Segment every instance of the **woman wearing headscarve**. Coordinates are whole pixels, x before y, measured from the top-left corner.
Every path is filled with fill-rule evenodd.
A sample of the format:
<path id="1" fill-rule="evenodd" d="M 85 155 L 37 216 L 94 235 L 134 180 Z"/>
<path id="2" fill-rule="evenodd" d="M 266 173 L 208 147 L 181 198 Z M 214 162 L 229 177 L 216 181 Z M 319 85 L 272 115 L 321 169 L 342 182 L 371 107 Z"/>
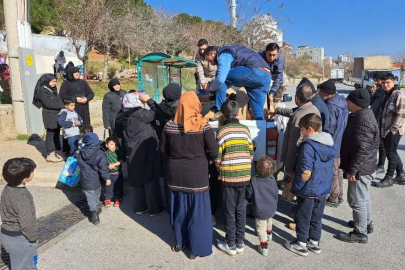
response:
<path id="1" fill-rule="evenodd" d="M 60 155 L 61 146 L 60 141 L 60 127 L 58 124 L 58 115 L 60 110 L 64 108 L 64 104 L 57 92 L 56 81 L 56 77 L 52 74 L 43 74 L 38 81 L 35 88 L 34 93 L 33 104 L 37 107 L 42 109 L 42 113 L 44 126 L 46 130 L 46 140 L 45 138 L 47 156 L 46 159 L 47 162 L 60 162 L 64 160 Z"/>
<path id="2" fill-rule="evenodd" d="M 156 103 L 146 94 L 131 93 L 124 96 L 123 104 L 126 110 L 116 120 L 122 127 L 126 150 L 128 169 L 128 179 L 130 184 L 133 188 L 134 208 L 135 213 L 140 215 L 147 211 L 151 217 L 164 211 L 159 182 L 161 175 L 159 148 L 159 141 L 152 124 L 155 120 L 155 115 Z M 150 110 L 145 109 L 145 104 L 148 104 Z"/>
<path id="3" fill-rule="evenodd" d="M 218 144 L 215 137 L 215 133 L 208 123 L 208 118 L 201 115 L 202 106 L 194 92 L 187 92 L 181 96 L 174 120 L 167 123 L 162 134 L 160 149 L 168 158 L 168 186 L 170 190 L 170 221 L 175 234 L 175 242 L 171 250 L 178 252 L 182 250 L 185 246 L 189 246 L 192 259 L 201 256 L 209 256 L 212 252 L 212 245 L 213 233 L 210 202 L 208 171 L 208 160 L 213 160 L 216 156 L 218 152 Z"/>
<path id="4" fill-rule="evenodd" d="M 104 95 L 102 106 L 103 116 L 103 120 L 104 128 L 109 130 L 110 135 L 116 135 L 115 130 L 115 122 L 117 115 L 121 112 L 123 99 L 127 92 L 121 89 L 120 81 L 116 78 L 112 78 L 108 84 L 109 92 Z"/>
<path id="5" fill-rule="evenodd" d="M 83 126 L 90 125 L 90 120 L 89 103 L 94 97 L 94 93 L 86 81 L 80 79 L 80 75 L 78 67 L 69 67 L 66 72 L 67 72 L 67 79 L 62 83 L 59 95 L 63 99 L 73 99 L 76 103 L 75 110 L 78 114 L 83 120 Z"/>

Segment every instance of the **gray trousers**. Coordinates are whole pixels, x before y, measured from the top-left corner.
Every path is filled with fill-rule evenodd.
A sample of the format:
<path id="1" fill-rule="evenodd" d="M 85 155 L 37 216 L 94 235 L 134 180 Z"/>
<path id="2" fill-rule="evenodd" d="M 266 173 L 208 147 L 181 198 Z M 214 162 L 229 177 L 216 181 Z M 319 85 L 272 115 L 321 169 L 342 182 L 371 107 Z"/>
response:
<path id="1" fill-rule="evenodd" d="M 268 241 L 267 235 L 267 231 L 270 230 L 272 230 L 272 218 L 271 218 L 267 220 L 263 220 L 255 219 L 257 235 L 258 235 L 260 243 L 263 243 Z"/>
<path id="2" fill-rule="evenodd" d="M 98 205 L 100 200 L 101 192 L 101 187 L 95 190 L 83 190 L 87 199 L 88 204 L 91 212 L 98 211 Z"/>
<path id="3" fill-rule="evenodd" d="M 363 234 L 367 234 L 367 226 L 372 220 L 372 206 L 369 193 L 369 189 L 371 184 L 375 177 L 375 173 L 371 175 L 360 176 L 360 179 L 354 182 L 349 181 L 348 186 L 348 202 L 353 211 L 354 228 L 356 232 Z"/>
<path id="4" fill-rule="evenodd" d="M 0 239 L 1 243 L 5 250 L 9 253 L 11 264 L 11 270 L 36 270 L 37 260 L 38 260 L 37 253 L 37 243 L 31 244 L 28 241 L 24 236 L 10 236 L 0 233 Z"/>

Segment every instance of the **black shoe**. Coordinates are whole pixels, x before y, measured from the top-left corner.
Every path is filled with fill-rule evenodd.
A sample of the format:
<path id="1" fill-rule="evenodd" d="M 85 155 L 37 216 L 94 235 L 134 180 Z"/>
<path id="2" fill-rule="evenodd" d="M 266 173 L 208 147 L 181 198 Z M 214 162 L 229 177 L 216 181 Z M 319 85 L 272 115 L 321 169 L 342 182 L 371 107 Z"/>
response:
<path id="1" fill-rule="evenodd" d="M 405 185 L 405 173 L 397 173 L 397 175 L 393 180 L 394 183 L 396 183 L 400 185 Z"/>
<path id="2" fill-rule="evenodd" d="M 328 199 L 326 201 L 326 206 L 327 206 L 331 207 L 336 208 L 340 205 L 339 202 L 334 202 Z"/>
<path id="3" fill-rule="evenodd" d="M 379 182 L 374 184 L 375 187 L 381 188 L 392 187 L 393 185 L 393 181 L 392 176 L 385 176 L 384 179 Z"/>
<path id="4" fill-rule="evenodd" d="M 342 198 L 338 198 L 338 203 L 339 205 L 344 202 L 344 199 Z"/>
<path id="5" fill-rule="evenodd" d="M 98 225 L 100 222 L 99 215 L 98 211 L 95 211 L 91 212 L 91 221 L 94 225 Z"/>
<path id="6" fill-rule="evenodd" d="M 373 233 L 373 225 L 372 220 L 367 226 L 367 234 L 369 234 Z M 354 228 L 354 221 L 352 220 L 351 219 L 348 223 L 348 225 L 350 228 Z"/>
<path id="7" fill-rule="evenodd" d="M 385 173 L 385 169 L 384 166 L 378 166 L 376 172 L 376 174 L 381 174 Z"/>
<path id="8" fill-rule="evenodd" d="M 336 238 L 342 241 L 350 243 L 362 243 L 364 244 L 368 242 L 368 236 L 363 234 L 358 233 L 354 231 L 353 231 L 346 234 L 344 233 L 336 235 Z"/>

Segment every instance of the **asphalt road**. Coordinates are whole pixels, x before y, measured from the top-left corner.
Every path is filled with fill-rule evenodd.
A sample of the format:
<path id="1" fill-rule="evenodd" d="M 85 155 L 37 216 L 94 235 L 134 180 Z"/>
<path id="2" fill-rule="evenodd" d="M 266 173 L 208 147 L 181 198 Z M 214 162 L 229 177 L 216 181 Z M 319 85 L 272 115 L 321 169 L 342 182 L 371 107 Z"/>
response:
<path id="1" fill-rule="evenodd" d="M 64 269 L 86 270 L 91 269 L 405 269 L 405 225 L 405 186 L 396 186 L 385 189 L 370 188 L 373 207 L 374 234 L 369 235 L 369 244 L 349 244 L 336 240 L 333 236 L 340 232 L 346 232 L 350 230 L 345 223 L 351 219 L 351 210 L 346 201 L 346 193 L 344 197 L 345 201 L 339 208 L 325 208 L 321 245 L 322 253 L 318 255 L 311 253 L 306 259 L 286 250 L 283 245 L 285 238 L 289 240 L 295 238 L 295 233 L 284 226 L 291 220 L 288 216 L 289 206 L 285 201 L 280 200 L 277 214 L 274 219 L 274 239 L 269 245 L 269 257 L 262 257 L 255 249 L 259 242 L 255 232 L 253 219 L 248 218 L 246 229 L 245 253 L 232 258 L 224 254 L 213 246 L 213 254 L 208 257 L 189 261 L 187 252 L 174 253 L 170 249 L 174 237 L 169 224 L 169 216 L 165 213 L 157 217 L 137 216 L 132 211 L 131 194 L 126 194 L 122 207 L 105 209 L 101 215 L 101 225 L 95 226 L 84 220 L 40 248 L 39 253 L 39 269 L 49 269 L 53 270 Z M 214 231 L 214 242 L 224 237 L 223 224 L 220 220 Z M 354 88 L 338 84 L 339 93 L 346 94 Z M 405 157 L 405 143 L 401 139 L 400 156 Z M 291 85 L 287 92 L 293 95 L 295 87 Z M 293 101 L 286 106 L 294 106 Z"/>

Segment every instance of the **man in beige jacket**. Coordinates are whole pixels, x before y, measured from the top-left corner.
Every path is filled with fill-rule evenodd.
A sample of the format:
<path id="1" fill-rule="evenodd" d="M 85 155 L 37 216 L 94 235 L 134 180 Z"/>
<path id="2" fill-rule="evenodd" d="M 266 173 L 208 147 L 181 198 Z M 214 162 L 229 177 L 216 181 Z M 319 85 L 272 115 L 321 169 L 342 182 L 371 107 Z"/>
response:
<path id="1" fill-rule="evenodd" d="M 204 39 L 200 39 L 197 45 L 199 49 L 195 57 L 195 61 L 197 66 L 195 75 L 197 83 L 196 91 L 197 95 L 203 94 L 199 92 L 202 90 L 200 89 L 206 89 L 208 84 L 210 84 L 215 78 L 217 70 L 217 65 L 210 64 L 209 62 L 205 60 L 204 55 L 205 50 L 208 46 L 208 41 Z"/>

